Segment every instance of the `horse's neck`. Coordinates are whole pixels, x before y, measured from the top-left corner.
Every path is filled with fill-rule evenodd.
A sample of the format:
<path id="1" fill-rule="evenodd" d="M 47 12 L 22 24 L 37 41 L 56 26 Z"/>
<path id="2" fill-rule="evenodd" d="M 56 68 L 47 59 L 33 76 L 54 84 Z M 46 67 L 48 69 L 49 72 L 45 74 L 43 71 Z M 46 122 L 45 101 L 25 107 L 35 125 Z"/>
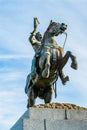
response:
<path id="1" fill-rule="evenodd" d="M 50 50 L 50 47 L 57 49 L 58 52 L 59 50 L 60 56 L 62 56 L 63 58 L 64 54 L 64 49 L 60 46 L 57 44 L 56 40 L 52 37 L 50 38 L 45 39 L 45 41 L 43 45 L 44 45 L 43 49 L 44 47 L 43 51 L 46 50 L 44 51 Z"/>
<path id="2" fill-rule="evenodd" d="M 49 37 L 51 38 L 47 37 L 49 38 L 45 39 L 44 45 L 47 46 L 59 47 L 58 46 L 58 45 L 56 41 L 53 37 Z"/>

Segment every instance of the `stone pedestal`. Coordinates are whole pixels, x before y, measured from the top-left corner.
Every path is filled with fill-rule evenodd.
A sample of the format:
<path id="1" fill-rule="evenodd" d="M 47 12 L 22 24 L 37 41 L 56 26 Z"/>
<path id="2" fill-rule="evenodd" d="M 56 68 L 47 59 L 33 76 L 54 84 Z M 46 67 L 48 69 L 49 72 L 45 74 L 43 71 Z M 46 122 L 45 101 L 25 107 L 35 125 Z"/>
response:
<path id="1" fill-rule="evenodd" d="M 10 130 L 87 130 L 87 110 L 81 110 L 67 109 L 63 108 L 65 109 L 60 109 L 44 108 L 29 108 L 17 122 Z"/>

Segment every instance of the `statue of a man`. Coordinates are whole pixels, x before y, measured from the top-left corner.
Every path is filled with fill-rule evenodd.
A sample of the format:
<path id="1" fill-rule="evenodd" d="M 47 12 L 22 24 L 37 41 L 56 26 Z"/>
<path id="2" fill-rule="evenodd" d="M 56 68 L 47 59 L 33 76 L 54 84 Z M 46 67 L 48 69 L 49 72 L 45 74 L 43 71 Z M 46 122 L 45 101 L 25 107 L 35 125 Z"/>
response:
<path id="1" fill-rule="evenodd" d="M 39 22 L 37 18 L 34 18 L 34 29 L 29 38 L 29 40 L 34 50 L 35 54 L 32 61 L 31 72 L 27 77 L 25 89 L 25 91 L 27 94 L 28 96 L 29 94 L 28 90 L 29 91 L 31 91 L 32 85 L 31 81 L 33 78 L 33 86 L 36 81 L 38 77 L 38 75 L 36 69 L 36 61 L 39 56 L 40 56 L 41 52 L 41 48 L 42 44 L 41 45 L 42 38 L 42 34 L 41 36 L 40 32 L 37 32 L 37 29 Z M 30 88 L 31 89 L 28 88 L 29 86 Z"/>
<path id="2" fill-rule="evenodd" d="M 31 72 L 32 78 L 35 78 L 36 73 L 37 75 L 36 68 L 36 61 L 38 56 L 39 58 L 41 51 L 41 47 L 42 43 L 41 45 L 42 36 L 39 31 L 38 33 L 37 31 L 37 27 L 39 23 L 38 19 L 36 18 L 34 18 L 34 30 L 31 34 L 29 38 L 30 43 L 31 43 L 33 48 L 35 52 L 35 56 L 33 58 L 32 63 Z"/>

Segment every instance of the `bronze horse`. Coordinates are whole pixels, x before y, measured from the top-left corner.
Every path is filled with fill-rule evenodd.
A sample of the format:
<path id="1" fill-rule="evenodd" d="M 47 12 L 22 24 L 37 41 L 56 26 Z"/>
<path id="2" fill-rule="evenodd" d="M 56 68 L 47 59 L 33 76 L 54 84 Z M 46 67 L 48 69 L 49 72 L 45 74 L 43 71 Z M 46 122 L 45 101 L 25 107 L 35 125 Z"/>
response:
<path id="1" fill-rule="evenodd" d="M 44 34 L 42 41 L 41 53 L 40 57 L 37 58 L 36 69 L 37 67 L 37 73 L 38 75 L 36 79 L 32 79 L 31 77 L 31 81 L 29 85 L 27 85 L 28 93 L 29 91 L 28 102 L 28 106 L 26 107 L 30 107 L 34 105 L 35 103 L 35 99 L 38 97 L 42 99 L 44 99 L 45 103 L 50 103 L 52 95 L 52 88 L 55 82 L 57 81 L 58 77 L 62 71 L 63 68 L 67 62 L 69 58 L 71 59 L 72 63 L 71 62 L 71 66 L 73 69 L 77 69 L 78 66 L 77 63 L 76 57 L 69 51 L 68 50 L 64 56 L 64 49 L 62 47 L 58 46 L 57 42 L 55 41 L 54 36 L 58 36 L 58 35 L 63 33 L 67 28 L 67 24 L 66 26 L 63 22 L 62 24 L 54 22 L 51 21 L 49 26 Z M 30 77 L 30 73 L 27 78 L 28 80 Z M 27 93 L 26 91 L 26 87 L 25 90 L 26 94 Z"/>

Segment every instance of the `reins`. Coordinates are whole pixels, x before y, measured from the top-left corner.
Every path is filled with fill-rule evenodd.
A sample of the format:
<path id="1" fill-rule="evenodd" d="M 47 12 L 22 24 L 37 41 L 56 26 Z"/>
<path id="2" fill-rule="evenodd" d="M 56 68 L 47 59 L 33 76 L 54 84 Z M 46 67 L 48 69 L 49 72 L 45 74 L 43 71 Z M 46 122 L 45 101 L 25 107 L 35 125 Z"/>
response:
<path id="1" fill-rule="evenodd" d="M 63 48 L 64 49 L 66 43 L 67 37 L 67 33 L 65 32 L 62 33 L 66 35 L 64 36 L 66 36 L 64 41 Z"/>
<path id="2" fill-rule="evenodd" d="M 58 78 L 58 74 L 57 77 L 57 78 L 53 86 L 54 86 L 55 98 L 57 98 L 57 83 L 56 83 Z M 62 33 L 65 34 L 65 38 L 63 46 L 63 50 L 64 48 L 66 43 L 67 37 L 67 33 L 65 32 Z"/>

